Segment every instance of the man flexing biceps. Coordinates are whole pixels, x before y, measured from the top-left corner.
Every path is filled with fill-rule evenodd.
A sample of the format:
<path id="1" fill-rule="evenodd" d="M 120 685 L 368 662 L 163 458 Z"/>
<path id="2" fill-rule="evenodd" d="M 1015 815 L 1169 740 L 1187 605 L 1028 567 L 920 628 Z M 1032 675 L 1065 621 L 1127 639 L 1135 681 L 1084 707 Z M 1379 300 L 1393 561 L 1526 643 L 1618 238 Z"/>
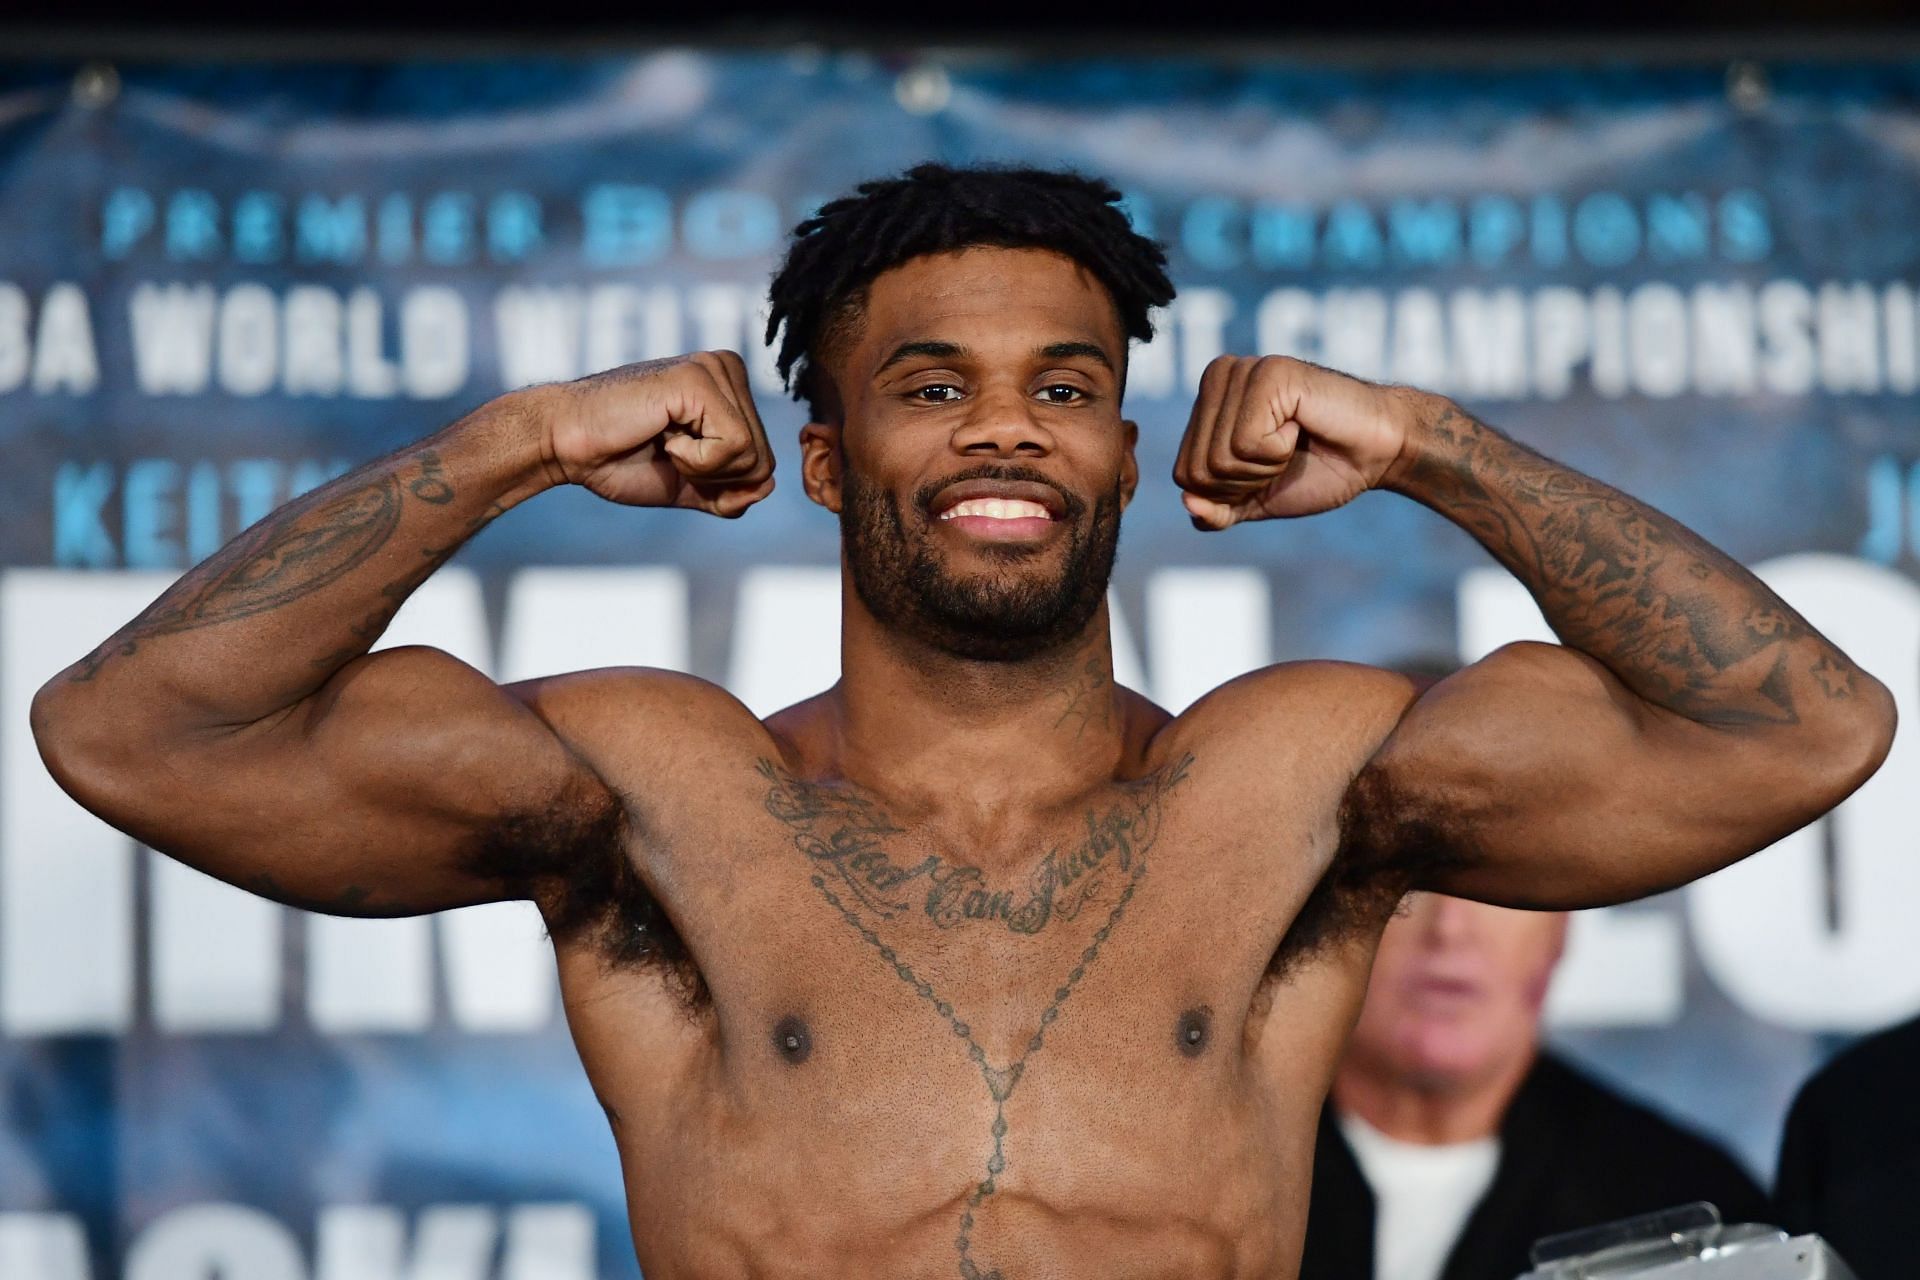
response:
<path id="1" fill-rule="evenodd" d="M 920 168 L 832 203 L 801 227 L 771 294 L 781 362 L 809 403 L 800 481 L 842 524 L 842 677 L 830 690 L 762 721 L 719 688 L 677 673 L 612 669 L 501 687 L 432 649 L 368 651 L 400 602 L 477 528 L 549 486 L 581 483 L 613 501 L 737 514 L 771 490 L 771 461 L 737 356 L 710 352 L 513 393 L 267 517 L 40 692 L 33 724 L 53 774 L 84 804 L 166 854 L 287 903 L 348 914 L 398 914 L 511 897 L 538 902 L 553 935 L 570 1027 L 621 1150 L 635 1244 L 648 1276 L 1289 1277 L 1296 1272 L 1317 1115 L 1387 913 L 1413 886 L 1541 908 L 1614 902 L 1684 881 L 1757 849 L 1842 799 L 1878 766 L 1894 729 L 1887 692 L 1744 571 L 1662 515 L 1499 436 L 1441 398 L 1279 359 L 1223 359 L 1208 370 L 1176 475 L 1199 524 L 1308 515 L 1381 487 L 1425 503 L 1473 533 L 1531 588 L 1567 646 L 1513 645 L 1418 697 L 1399 675 L 1340 663 L 1290 663 L 1235 680 L 1175 718 L 1114 683 L 1105 596 L 1122 512 L 1137 489 L 1133 427 L 1119 412 L 1129 345 L 1171 295 L 1159 248 L 1131 232 L 1107 185 L 1058 173 Z"/>

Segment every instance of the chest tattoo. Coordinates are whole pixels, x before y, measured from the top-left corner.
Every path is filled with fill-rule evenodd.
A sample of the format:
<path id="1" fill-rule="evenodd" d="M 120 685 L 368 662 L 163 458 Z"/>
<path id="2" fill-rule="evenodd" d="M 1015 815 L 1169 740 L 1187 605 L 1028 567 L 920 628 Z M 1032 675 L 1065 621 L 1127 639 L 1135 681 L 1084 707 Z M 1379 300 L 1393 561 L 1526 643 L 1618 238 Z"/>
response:
<path id="1" fill-rule="evenodd" d="M 1083 816 L 1083 830 L 1073 844 L 1048 850 L 1021 886 L 992 888 L 980 868 L 934 855 L 902 864 L 887 850 L 884 840 L 906 834 L 871 798 L 851 791 L 800 780 L 764 760 L 759 769 L 772 785 L 765 807 L 792 830 L 795 845 L 864 911 L 890 921 L 918 909 L 937 926 L 944 929 L 981 921 L 999 924 L 1015 934 L 1036 935 L 1054 920 L 1071 920 L 1103 886 L 1110 871 L 1124 884 L 1135 877 L 1158 826 L 1160 791 L 1177 783 L 1185 762 L 1130 784 L 1120 801 L 1103 810 L 1090 807 Z"/>
<path id="2" fill-rule="evenodd" d="M 1166 796 L 1184 781 L 1194 758 L 1190 755 L 1123 785 L 1113 802 L 1085 810 L 1080 834 L 1070 846 L 1050 849 L 1021 886 L 1005 889 L 992 888 L 979 868 L 934 854 L 901 861 L 888 852 L 886 840 L 908 834 L 873 798 L 853 788 L 808 781 L 763 758 L 757 768 L 767 783 L 766 810 L 785 826 L 810 868 L 810 882 L 824 900 L 900 979 L 945 1022 L 980 1072 L 995 1109 L 985 1175 L 967 1198 L 955 1243 L 962 1280 L 1002 1280 L 1000 1271 L 982 1266 L 972 1252 L 976 1211 L 994 1192 L 1004 1167 L 1005 1106 L 1051 1027 L 1122 919 L 1148 868 L 1148 856 L 1160 832 Z M 975 923 L 1002 927 L 1017 935 L 1035 935 L 1055 922 L 1074 919 L 1089 902 L 1106 901 L 1109 882 L 1116 888 L 1106 916 L 1052 994 L 1019 1054 L 999 1066 L 990 1059 L 963 1013 L 875 929 L 882 923 L 919 913 L 942 930 Z"/>

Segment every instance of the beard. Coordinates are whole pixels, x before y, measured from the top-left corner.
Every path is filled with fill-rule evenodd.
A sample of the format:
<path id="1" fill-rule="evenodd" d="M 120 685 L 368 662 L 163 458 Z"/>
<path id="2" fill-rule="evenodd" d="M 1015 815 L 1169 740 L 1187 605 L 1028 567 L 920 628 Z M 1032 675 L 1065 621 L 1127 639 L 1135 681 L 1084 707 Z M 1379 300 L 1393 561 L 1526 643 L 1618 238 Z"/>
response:
<path id="1" fill-rule="evenodd" d="M 1117 549 L 1121 495 L 1119 484 L 1089 505 L 1028 466 L 989 464 L 929 483 L 914 494 L 911 528 L 893 494 L 867 484 L 850 468 L 844 473 L 841 524 L 844 549 L 855 590 L 870 613 L 885 626 L 957 657 L 987 661 L 1018 661 L 1065 646 L 1079 638 L 1105 598 Z M 932 543 L 932 505 L 943 488 L 972 478 L 1042 483 L 1059 493 L 1065 505 L 1060 520 L 1069 527 L 1068 542 L 1058 568 L 1050 571 L 1043 564 L 1059 551 L 1015 544 L 982 543 L 980 552 L 996 567 L 966 575 L 951 572 Z"/>

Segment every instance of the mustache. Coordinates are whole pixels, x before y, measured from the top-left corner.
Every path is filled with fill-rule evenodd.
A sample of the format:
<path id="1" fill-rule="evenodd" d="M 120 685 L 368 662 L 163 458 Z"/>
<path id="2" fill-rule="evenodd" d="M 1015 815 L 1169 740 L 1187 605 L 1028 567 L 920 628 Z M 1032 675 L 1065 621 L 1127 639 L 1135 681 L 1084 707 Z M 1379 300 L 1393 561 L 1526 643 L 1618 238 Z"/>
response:
<path id="1" fill-rule="evenodd" d="M 1062 504 L 1062 520 L 1069 523 L 1077 522 L 1089 508 L 1086 500 L 1062 487 L 1059 483 L 1038 470 L 1025 465 L 1000 463 L 975 466 L 924 484 L 913 494 L 913 505 L 923 518 L 931 518 L 933 502 L 943 490 L 954 484 L 977 480 L 1021 482 L 1043 485 L 1059 496 Z"/>

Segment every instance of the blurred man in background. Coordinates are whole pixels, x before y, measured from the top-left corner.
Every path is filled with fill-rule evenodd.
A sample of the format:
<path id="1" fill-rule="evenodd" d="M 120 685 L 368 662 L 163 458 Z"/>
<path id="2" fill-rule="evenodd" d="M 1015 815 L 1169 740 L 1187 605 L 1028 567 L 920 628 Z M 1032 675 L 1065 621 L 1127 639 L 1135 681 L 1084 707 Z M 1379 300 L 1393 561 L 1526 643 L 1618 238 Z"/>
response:
<path id="1" fill-rule="evenodd" d="M 1920 1075 L 1920 1018 L 1872 1035 L 1838 1056 L 1803 1085 L 1786 1122 L 1776 1188 L 1782 1224 L 1797 1233 L 1814 1231 L 1825 1237 L 1863 1280 L 1891 1280 L 1913 1274 L 1910 1209 L 1920 1191 L 1920 1104 L 1912 1085 Z"/>
<path id="2" fill-rule="evenodd" d="M 1766 1219 L 1768 1208 L 1758 1187 L 1725 1152 L 1599 1085 L 1540 1047 L 1541 1008 L 1567 934 L 1566 913 L 1519 911 L 1432 893 L 1416 893 L 1385 930 L 1355 1031 L 1339 1066 L 1318 1139 L 1301 1280 L 1510 1280 L 1529 1269 L 1529 1246 L 1543 1236 L 1695 1200 L 1712 1200 L 1728 1220 Z"/>

